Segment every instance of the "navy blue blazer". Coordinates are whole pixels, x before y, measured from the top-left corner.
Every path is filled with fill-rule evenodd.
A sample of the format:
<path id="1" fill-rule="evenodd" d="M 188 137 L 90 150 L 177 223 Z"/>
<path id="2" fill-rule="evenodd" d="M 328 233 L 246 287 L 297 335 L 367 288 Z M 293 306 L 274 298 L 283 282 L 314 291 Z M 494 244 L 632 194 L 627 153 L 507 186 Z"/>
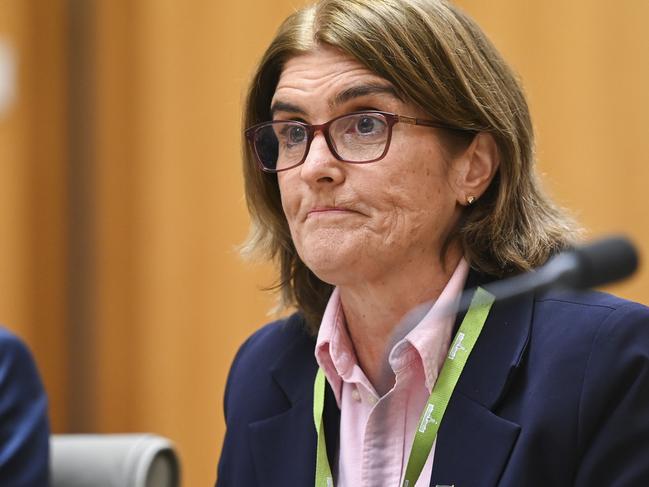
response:
<path id="1" fill-rule="evenodd" d="M 495 302 L 451 399 L 438 433 L 431 484 L 461 487 L 607 486 L 628 487 L 649 486 L 649 308 L 598 292 L 552 294 L 530 295 L 505 303 Z M 245 487 L 314 486 L 316 439 L 312 410 L 313 382 L 317 367 L 314 357 L 314 339 L 306 335 L 299 313 L 270 324 L 249 337 L 236 355 L 229 375 L 224 403 L 227 430 L 219 463 L 217 487 Z M 337 458 L 339 414 L 332 392 L 328 390 L 324 419 L 330 460 Z"/>
<path id="2" fill-rule="evenodd" d="M 28 350 L 20 340 L 0 327 L 0 487 L 46 487 L 49 482 L 49 428 L 47 416 L 47 399 L 34 362 Z"/>

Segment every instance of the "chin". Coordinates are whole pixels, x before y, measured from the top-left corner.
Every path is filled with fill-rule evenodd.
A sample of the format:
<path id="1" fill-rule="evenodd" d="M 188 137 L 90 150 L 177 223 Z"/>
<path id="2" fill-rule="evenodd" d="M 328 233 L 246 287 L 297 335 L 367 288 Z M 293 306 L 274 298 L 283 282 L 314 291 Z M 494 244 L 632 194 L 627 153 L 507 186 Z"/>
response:
<path id="1" fill-rule="evenodd" d="M 340 284 L 348 279 L 350 275 L 358 275 L 358 260 L 359 252 L 353 252 L 349 253 L 338 249 L 325 249 L 321 250 L 313 248 L 302 257 L 302 259 L 306 266 L 322 281 L 335 286 Z"/>
<path id="2" fill-rule="evenodd" d="M 354 276 L 363 275 L 363 259 L 368 254 L 367 245 L 367 240 L 360 237 L 357 232 L 347 230 L 343 231 L 339 228 L 318 228 L 317 230 L 306 233 L 298 234 L 294 241 L 298 254 L 306 266 L 321 280 L 332 285 L 338 285 Z"/>
<path id="3" fill-rule="evenodd" d="M 343 273 L 346 267 L 345 266 L 335 262 L 322 262 L 319 258 L 316 262 L 310 260 L 305 263 L 308 268 L 321 280 L 326 283 L 334 286 L 339 285 L 340 281 L 343 280 Z"/>

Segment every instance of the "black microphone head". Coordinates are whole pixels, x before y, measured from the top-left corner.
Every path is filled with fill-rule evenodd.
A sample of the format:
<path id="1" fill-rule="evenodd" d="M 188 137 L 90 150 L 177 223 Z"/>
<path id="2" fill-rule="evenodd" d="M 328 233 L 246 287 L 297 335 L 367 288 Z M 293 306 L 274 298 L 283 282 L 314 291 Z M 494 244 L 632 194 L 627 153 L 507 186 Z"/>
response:
<path id="1" fill-rule="evenodd" d="M 595 287 L 623 279 L 633 274 L 637 268 L 639 260 L 637 250 L 628 238 L 621 236 L 612 236 L 581 246 L 574 248 L 571 252 L 577 259 L 579 263 L 576 281 L 572 283 L 574 287 L 583 288 Z"/>

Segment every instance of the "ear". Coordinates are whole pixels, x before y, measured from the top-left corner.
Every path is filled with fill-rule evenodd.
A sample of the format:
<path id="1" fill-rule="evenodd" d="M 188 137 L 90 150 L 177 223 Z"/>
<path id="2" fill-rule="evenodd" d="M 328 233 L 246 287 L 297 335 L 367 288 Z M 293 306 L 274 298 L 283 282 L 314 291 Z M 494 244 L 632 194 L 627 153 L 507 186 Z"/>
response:
<path id="1" fill-rule="evenodd" d="M 460 205 L 469 205 L 485 192 L 497 171 L 500 161 L 498 147 L 492 135 L 486 132 L 479 132 L 469 146 L 454 162 L 456 173 L 455 189 L 457 196 L 457 200 Z"/>

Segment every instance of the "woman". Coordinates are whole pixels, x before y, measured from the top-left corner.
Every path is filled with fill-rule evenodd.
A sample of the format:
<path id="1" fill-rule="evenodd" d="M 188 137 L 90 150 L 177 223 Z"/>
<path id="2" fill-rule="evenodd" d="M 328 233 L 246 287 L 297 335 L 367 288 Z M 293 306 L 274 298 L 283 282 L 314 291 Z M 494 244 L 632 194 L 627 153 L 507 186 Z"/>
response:
<path id="1" fill-rule="evenodd" d="M 298 313 L 260 329 L 242 346 L 232 365 L 225 397 L 226 432 L 216 485 L 471 486 L 649 485 L 649 311 L 641 306 L 599 293 L 530 294 L 509 303 L 495 302 L 479 287 L 472 308 L 464 314 L 452 312 L 463 290 L 533 269 L 573 242 L 574 225 L 542 192 L 534 174 L 533 133 L 526 101 L 515 76 L 476 24 L 458 9 L 442 0 L 324 0 L 287 18 L 258 66 L 247 99 L 244 173 L 253 229 L 247 248 L 278 260 L 283 305 L 296 307 Z"/>

